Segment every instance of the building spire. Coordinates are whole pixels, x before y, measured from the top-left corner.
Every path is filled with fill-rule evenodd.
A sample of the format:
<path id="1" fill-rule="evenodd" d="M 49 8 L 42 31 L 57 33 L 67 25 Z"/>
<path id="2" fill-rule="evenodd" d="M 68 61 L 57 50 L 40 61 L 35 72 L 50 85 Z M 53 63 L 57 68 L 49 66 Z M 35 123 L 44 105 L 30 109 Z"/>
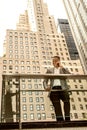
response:
<path id="1" fill-rule="evenodd" d="M 29 26 L 28 15 L 28 11 L 26 9 L 23 15 L 22 13 L 19 17 L 19 23 L 17 23 L 17 27 L 16 25 L 17 30 L 29 30 Z"/>

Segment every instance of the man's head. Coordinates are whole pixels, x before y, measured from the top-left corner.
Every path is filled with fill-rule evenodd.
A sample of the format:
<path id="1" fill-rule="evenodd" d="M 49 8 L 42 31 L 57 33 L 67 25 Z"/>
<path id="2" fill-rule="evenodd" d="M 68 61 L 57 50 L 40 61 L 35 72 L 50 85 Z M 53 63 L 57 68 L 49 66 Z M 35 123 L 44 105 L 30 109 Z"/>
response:
<path id="1" fill-rule="evenodd" d="M 51 58 L 53 58 L 53 63 L 54 67 L 58 68 L 60 65 L 60 57 L 59 56 L 55 56 Z"/>

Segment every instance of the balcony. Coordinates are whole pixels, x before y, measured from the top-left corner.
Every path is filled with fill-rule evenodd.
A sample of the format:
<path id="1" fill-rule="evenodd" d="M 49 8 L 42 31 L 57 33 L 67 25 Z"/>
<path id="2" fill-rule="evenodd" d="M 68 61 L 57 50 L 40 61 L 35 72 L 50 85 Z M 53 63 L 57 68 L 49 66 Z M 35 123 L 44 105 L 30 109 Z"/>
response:
<path id="1" fill-rule="evenodd" d="M 64 128 L 64 130 L 68 129 L 69 128 L 73 128 L 73 130 L 78 127 L 78 130 L 82 129 L 87 127 L 87 75 L 57 75 L 43 74 L 45 75 L 39 74 L 12 74 L 8 75 L 3 75 L 2 88 L 2 97 L 1 116 L 1 120 L 0 127 L 2 130 L 5 129 L 43 129 L 51 129 L 56 130 L 60 128 Z M 62 79 L 66 80 L 68 88 L 69 88 L 68 91 L 70 95 L 70 121 L 62 121 L 56 122 L 54 109 L 53 109 L 52 105 L 48 96 L 48 92 L 44 90 L 43 84 L 43 80 L 48 78 L 53 79 Z M 8 101 L 6 105 L 6 100 L 6 98 L 5 100 L 6 93 L 9 89 L 11 93 L 11 101 L 8 97 Z M 63 107 L 62 101 L 61 103 L 62 107 Z M 30 104 L 32 104 L 33 105 L 29 107 Z M 37 107 L 37 104 L 41 104 L 39 105 Z M 60 91 L 62 90 L 57 90 Z M 33 116 L 32 114 L 33 112 Z"/>

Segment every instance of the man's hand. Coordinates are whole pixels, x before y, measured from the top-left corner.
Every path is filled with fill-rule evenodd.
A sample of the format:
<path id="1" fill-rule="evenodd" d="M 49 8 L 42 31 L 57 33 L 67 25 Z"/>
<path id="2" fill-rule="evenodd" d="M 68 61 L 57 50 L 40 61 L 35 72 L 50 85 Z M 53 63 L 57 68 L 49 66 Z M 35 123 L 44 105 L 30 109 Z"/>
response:
<path id="1" fill-rule="evenodd" d="M 50 91 L 51 89 L 50 85 L 45 88 L 46 91 Z"/>

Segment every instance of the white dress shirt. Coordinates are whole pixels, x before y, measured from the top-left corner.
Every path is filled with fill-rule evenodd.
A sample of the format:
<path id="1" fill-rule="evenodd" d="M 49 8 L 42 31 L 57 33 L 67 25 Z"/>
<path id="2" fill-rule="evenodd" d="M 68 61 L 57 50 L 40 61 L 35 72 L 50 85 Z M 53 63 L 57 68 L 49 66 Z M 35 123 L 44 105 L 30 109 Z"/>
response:
<path id="1" fill-rule="evenodd" d="M 53 87 L 54 86 L 61 86 L 61 82 L 60 79 L 54 79 Z M 60 67 L 56 68 L 54 70 L 54 74 L 60 74 Z"/>

